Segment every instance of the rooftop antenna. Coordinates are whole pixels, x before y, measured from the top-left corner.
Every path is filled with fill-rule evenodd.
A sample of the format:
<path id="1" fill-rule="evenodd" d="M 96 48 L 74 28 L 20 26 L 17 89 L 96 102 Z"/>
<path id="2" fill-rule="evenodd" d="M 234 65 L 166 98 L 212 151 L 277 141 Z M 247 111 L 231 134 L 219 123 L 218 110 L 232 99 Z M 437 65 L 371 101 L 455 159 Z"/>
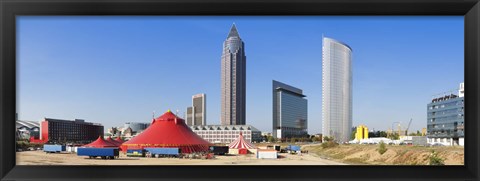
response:
<path id="1" fill-rule="evenodd" d="M 152 114 L 152 118 L 155 119 L 155 109 Z"/>

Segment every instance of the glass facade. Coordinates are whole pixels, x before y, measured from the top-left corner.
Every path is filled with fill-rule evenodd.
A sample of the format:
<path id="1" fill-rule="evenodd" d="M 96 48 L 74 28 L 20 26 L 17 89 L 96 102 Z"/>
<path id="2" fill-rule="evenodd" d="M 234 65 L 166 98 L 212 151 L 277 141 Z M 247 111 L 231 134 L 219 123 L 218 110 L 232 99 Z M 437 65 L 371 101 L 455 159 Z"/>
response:
<path id="1" fill-rule="evenodd" d="M 244 125 L 245 123 L 246 80 L 246 58 L 244 48 L 244 44 L 239 35 L 235 25 L 233 25 L 226 40 L 225 39 L 221 61 L 221 125 Z"/>
<path id="2" fill-rule="evenodd" d="M 304 97 L 302 90 L 282 83 L 281 82 L 273 81 L 272 85 L 273 97 L 273 128 L 272 135 L 276 138 L 283 138 L 300 137 L 307 136 L 308 112 L 307 101 Z"/>
<path id="3" fill-rule="evenodd" d="M 459 138 L 464 138 L 464 97 L 459 97 L 453 94 L 434 99 L 427 106 L 427 137 L 429 138 L 429 142 L 441 142 L 444 140 L 451 140 L 450 144 L 454 145 L 458 145 Z"/>
<path id="4" fill-rule="evenodd" d="M 323 135 L 326 136 L 333 137 L 338 142 L 346 142 L 350 140 L 352 124 L 352 50 L 348 45 L 333 39 L 324 37 L 323 40 L 322 54 L 323 58 L 322 65 L 322 117 Z"/>
<path id="5" fill-rule="evenodd" d="M 48 140 L 49 142 L 58 143 L 72 142 L 75 143 L 89 143 L 95 140 L 100 136 L 104 134 L 104 128 L 101 124 L 85 122 L 86 121 L 76 119 L 74 121 L 45 118 L 41 125 L 42 135 L 42 140 Z"/>

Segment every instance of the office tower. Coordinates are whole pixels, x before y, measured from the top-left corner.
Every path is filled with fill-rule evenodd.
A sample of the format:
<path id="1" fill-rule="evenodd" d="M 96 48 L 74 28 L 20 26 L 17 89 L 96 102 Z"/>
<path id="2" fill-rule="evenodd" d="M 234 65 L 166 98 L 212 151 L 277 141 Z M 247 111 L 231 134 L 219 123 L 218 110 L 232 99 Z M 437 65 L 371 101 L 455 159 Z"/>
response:
<path id="1" fill-rule="evenodd" d="M 350 140 L 352 124 L 352 49 L 346 44 L 330 38 L 324 37 L 323 39 L 322 54 L 323 58 L 322 65 L 322 116 L 323 136 L 333 137 L 336 142 L 346 142 Z"/>
<path id="2" fill-rule="evenodd" d="M 192 106 L 187 108 L 186 121 L 186 122 L 188 126 L 197 125 L 206 125 L 206 94 L 201 93 L 203 94 L 197 94 L 192 96 Z"/>
<path id="3" fill-rule="evenodd" d="M 223 51 L 221 59 L 221 125 L 245 125 L 245 117 L 246 85 L 246 58 L 244 48 L 244 43 L 240 37 L 236 28 L 234 23 L 223 45 Z"/>
<path id="4" fill-rule="evenodd" d="M 464 83 L 461 83 L 459 88 L 458 95 L 452 94 L 446 94 L 433 98 L 431 102 L 427 106 L 427 142 L 431 144 L 436 143 L 440 143 L 444 145 L 451 145 L 449 146 L 459 145 L 464 146 L 464 120 L 465 122 L 464 113 Z"/>
<path id="5" fill-rule="evenodd" d="M 272 91 L 273 97 L 272 101 L 273 119 L 273 129 L 272 134 L 274 138 L 281 138 L 303 137 L 307 136 L 307 101 L 304 97 L 303 92 L 302 90 L 286 84 L 273 80 L 272 83 Z"/>

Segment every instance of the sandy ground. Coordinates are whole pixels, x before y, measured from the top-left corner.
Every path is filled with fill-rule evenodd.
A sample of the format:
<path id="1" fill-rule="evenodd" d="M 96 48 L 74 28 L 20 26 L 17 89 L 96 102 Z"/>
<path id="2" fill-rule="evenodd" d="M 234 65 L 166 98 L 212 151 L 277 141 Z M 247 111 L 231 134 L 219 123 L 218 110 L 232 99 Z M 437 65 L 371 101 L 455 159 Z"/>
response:
<path id="1" fill-rule="evenodd" d="M 254 154 L 245 155 L 217 156 L 213 159 L 206 160 L 198 159 L 159 158 L 148 158 L 128 157 L 121 155 L 120 158 L 114 160 L 90 159 L 86 157 L 68 153 L 47 154 L 40 150 L 38 151 L 31 151 L 17 152 L 17 165 L 344 165 L 346 164 L 322 158 L 309 154 L 296 155 L 284 154 L 278 154 L 282 158 L 276 159 L 257 159 Z"/>
<path id="2" fill-rule="evenodd" d="M 383 155 L 378 152 L 379 145 L 358 145 L 354 144 L 350 145 L 342 145 L 332 148 L 322 149 L 318 143 L 317 145 L 306 145 L 302 147 L 302 150 L 309 150 L 311 154 L 318 154 L 324 157 L 328 157 L 335 161 L 351 164 L 360 165 L 428 165 L 432 149 L 433 150 L 438 153 L 438 157 L 444 160 L 445 165 L 464 165 L 464 147 L 453 147 L 449 146 L 441 147 L 426 147 L 402 145 L 386 145 L 387 150 Z"/>

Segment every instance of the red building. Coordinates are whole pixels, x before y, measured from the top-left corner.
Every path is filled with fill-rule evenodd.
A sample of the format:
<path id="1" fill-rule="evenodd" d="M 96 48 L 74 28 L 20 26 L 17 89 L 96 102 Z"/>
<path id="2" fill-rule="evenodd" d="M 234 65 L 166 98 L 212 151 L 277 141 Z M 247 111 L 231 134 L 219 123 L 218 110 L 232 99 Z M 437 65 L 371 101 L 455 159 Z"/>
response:
<path id="1" fill-rule="evenodd" d="M 47 143 L 45 142 L 60 143 L 89 143 L 95 140 L 100 136 L 103 136 L 104 132 L 104 128 L 102 124 L 86 122 L 82 119 L 68 120 L 55 119 L 49 118 L 45 118 L 40 125 L 40 129 L 41 133 L 40 136 L 40 140 L 33 140 L 33 142 L 40 142 Z"/>

